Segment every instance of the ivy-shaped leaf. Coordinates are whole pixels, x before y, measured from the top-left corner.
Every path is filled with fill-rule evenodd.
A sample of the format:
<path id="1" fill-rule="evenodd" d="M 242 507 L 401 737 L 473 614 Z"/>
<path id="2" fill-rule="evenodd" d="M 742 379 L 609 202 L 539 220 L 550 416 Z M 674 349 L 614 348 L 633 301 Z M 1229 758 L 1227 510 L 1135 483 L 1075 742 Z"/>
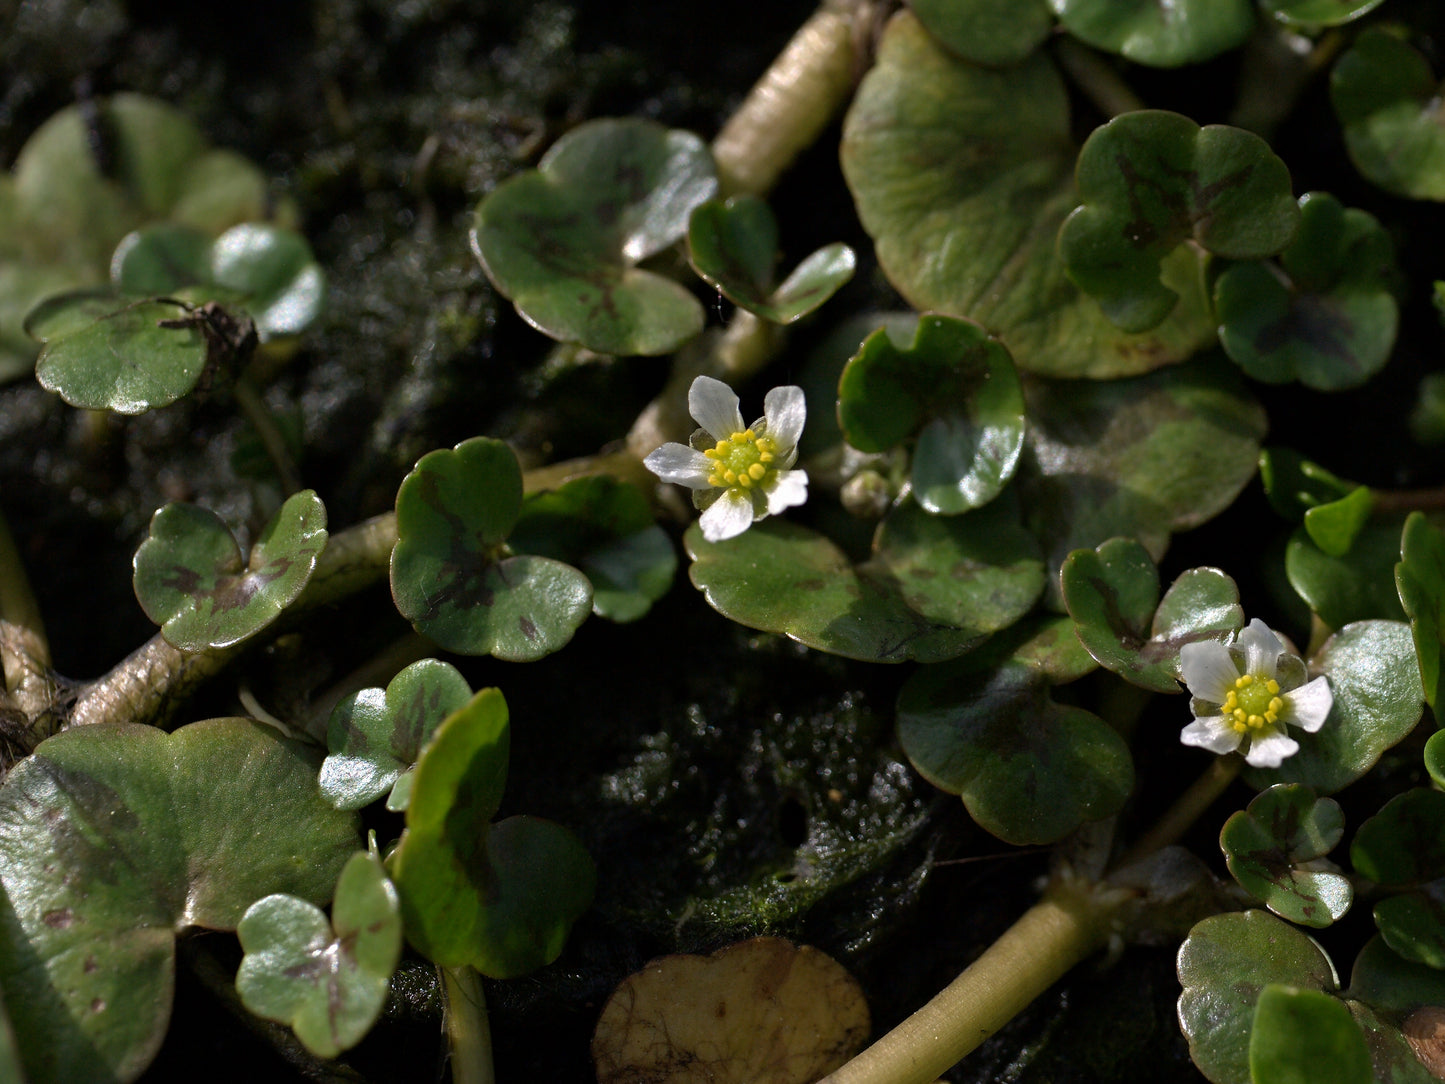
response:
<path id="1" fill-rule="evenodd" d="M 539 555 L 566 562 L 583 572 L 592 584 L 592 609 L 597 615 L 620 623 L 640 619 L 671 586 L 677 569 L 676 551 L 666 533 L 655 524 L 646 497 L 635 487 L 601 475 L 572 479 L 555 490 L 525 497 L 517 522 L 508 539 L 513 552 Z"/>
<path id="2" fill-rule="evenodd" d="M 1344 819 L 1339 805 L 1329 798 L 1317 798 L 1309 788 L 1291 784 L 1277 784 L 1258 794 L 1246 809 L 1234 813 L 1224 824 L 1219 840 L 1230 872 L 1251 895 L 1265 903 L 1271 911 L 1292 922 L 1318 928 L 1326 927 L 1347 913 L 1354 895 L 1349 879 L 1319 861 L 1338 844 L 1343 835 Z"/>
<path id="3" fill-rule="evenodd" d="M 546 557 L 509 555 L 505 544 L 522 507 L 522 478 L 516 457 L 503 441 L 475 437 L 450 450 L 440 449 L 424 455 L 400 485 L 396 507 L 398 540 L 391 557 L 391 587 L 397 608 L 415 627 L 447 650 L 470 655 L 492 655 L 512 661 L 532 661 L 558 650 L 568 642 L 592 608 L 592 588 L 586 577 L 570 565 Z"/>
<path id="4" fill-rule="evenodd" d="M 1253 1084 L 1374 1084 L 1375 1076 L 1366 1040 L 1346 1003 L 1322 991 L 1271 983 L 1260 991 L 1251 1028 L 1249 1063 Z"/>
<path id="5" fill-rule="evenodd" d="M 1445 970 L 1445 792 L 1417 788 L 1394 797 L 1373 817 L 1363 823 L 1351 846 L 1351 861 L 1357 871 L 1385 889 L 1406 889 L 1375 904 L 1375 922 L 1387 945 L 1402 958 Z"/>
<path id="6" fill-rule="evenodd" d="M 1086 43 L 1139 63 L 1159 67 L 1174 67 L 1203 61 L 1243 44 L 1255 23 L 1249 0 L 1176 0 L 1164 6 L 1155 0 L 1049 0 L 1064 29 Z"/>
<path id="7" fill-rule="evenodd" d="M 1071 138 L 1067 93 L 1053 62 L 1042 50 L 1001 71 L 983 68 L 951 55 L 906 11 L 889 22 L 874 65 L 861 84 L 845 120 L 841 162 L 862 223 L 874 241 L 879 262 L 891 282 L 915 309 L 971 318 L 1000 338 L 1021 370 L 1052 376 L 1101 378 L 1140 374 L 1188 357 L 1216 336 L 1202 282 L 1200 254 L 1182 249 L 1164 260 L 1163 280 L 1183 298 L 1176 311 L 1153 331 L 1137 335 L 1121 332 L 1066 277 L 1054 243 L 1058 226 L 1078 202 L 1073 176 L 1077 150 Z"/>
<path id="8" fill-rule="evenodd" d="M 280 738 L 273 729 L 242 719 L 214 719 L 185 726 L 170 735 L 155 727 L 125 724 L 74 728 L 47 740 L 10 772 L 0 790 L 0 976 L 27 1072 L 34 1081 L 69 1084 L 135 1080 L 159 1049 L 170 1014 L 177 933 L 190 927 L 233 929 L 255 897 L 281 891 L 317 903 L 327 900 L 342 866 L 356 846 L 356 821 L 321 801 L 313 783 L 319 760 L 307 745 Z"/>
<path id="9" fill-rule="evenodd" d="M 684 544 L 692 563 L 689 576 L 715 610 L 744 626 L 785 635 L 810 647 L 845 657 L 874 662 L 933 661 L 955 657 L 979 643 L 985 634 L 974 628 L 961 629 L 929 618 L 910 607 L 891 577 L 853 566 L 844 553 L 825 536 L 784 520 L 768 520 L 725 542 L 707 543 L 696 523 L 685 533 Z"/>
<path id="10" fill-rule="evenodd" d="M 1094 131 L 1079 154 L 1076 175 L 1081 203 L 1059 230 L 1059 251 L 1073 282 L 1098 302 L 1108 318 L 1123 330 L 1140 333 L 1156 326 L 1175 308 L 1179 295 L 1161 280 L 1161 259 L 1189 239 L 1215 255 L 1241 260 L 1260 259 L 1281 251 L 1293 240 L 1301 214 L 1292 194 L 1288 169 L 1259 136 L 1241 129 L 1216 125 L 1202 128 L 1180 114 L 1157 110 L 1141 110 L 1120 115 Z"/>
<path id="11" fill-rule="evenodd" d="M 472 692 L 464 677 L 453 666 L 435 659 L 424 659 L 401 670 L 385 688 L 366 688 L 342 699 L 332 711 L 328 725 L 327 742 L 330 753 L 322 764 L 319 782 L 323 797 L 338 809 L 359 809 L 390 791 L 386 805 L 392 811 L 404 810 L 409 804 L 414 765 L 439 724 L 470 701 Z"/>
<path id="12" fill-rule="evenodd" d="M 515 977 L 552 962 L 559 955 L 572 924 L 591 902 L 596 873 L 586 851 L 571 833 L 553 822 L 517 815 L 493 824 L 505 784 L 509 743 L 508 708 L 498 689 L 485 689 L 441 725 L 419 760 L 404 833 L 389 865 L 399 893 L 407 938 L 423 955 L 443 966 L 469 966 L 493 978 Z"/>
<path id="13" fill-rule="evenodd" d="M 218 515 L 197 506 L 175 503 L 164 506 L 153 515 L 148 536 L 134 556 L 134 590 L 146 615 L 161 626 L 162 635 L 174 646 L 189 651 L 228 647 L 251 637 L 272 622 L 303 590 L 327 541 L 326 512 L 317 494 L 308 489 L 290 497 L 266 526 L 245 561 L 233 536 Z"/>
<path id="14" fill-rule="evenodd" d="M 329 1059 L 360 1042 L 381 1013 L 402 948 L 402 926 L 396 892 L 377 857 L 361 851 L 347 862 L 336 885 L 331 919 L 311 903 L 288 894 L 271 894 L 250 905 L 236 928 L 244 955 L 235 979 L 242 1003 L 253 1013 L 291 1026 L 308 1051 Z"/>
<path id="15" fill-rule="evenodd" d="M 1053 25 L 1053 19 L 1045 0 L 911 0 L 910 7 L 918 19 L 949 51 L 966 60 L 984 65 L 1007 65 L 1021 61 L 1047 37 Z"/>
<path id="16" fill-rule="evenodd" d="M 1276 769 L 1246 768 L 1244 778 L 1259 790 L 1275 782 L 1305 783 L 1321 795 L 1336 792 L 1365 774 L 1385 751 L 1404 739 L 1419 721 L 1423 706 L 1423 693 L 1408 626 L 1398 622 L 1368 621 L 1350 624 L 1331 637 L 1307 663 L 1310 675 L 1327 675 L 1334 703 L 1321 730 L 1312 734 L 1291 730 L 1301 749 Z"/>
<path id="17" fill-rule="evenodd" d="M 1437 80 L 1426 58 L 1407 42 L 1384 29 L 1372 28 L 1362 32 L 1331 72 L 1330 89 L 1333 106 L 1344 128 L 1345 143 L 1352 161 L 1366 178 L 1390 192 L 1416 199 L 1445 200 L 1445 127 L 1441 127 L 1442 105 Z"/>
<path id="18" fill-rule="evenodd" d="M 921 669 L 902 687 L 897 710 L 899 739 L 912 765 L 935 786 L 961 796 L 969 813 L 981 827 L 1008 842 L 1018 845 L 1052 843 L 1085 823 L 1117 813 L 1133 789 L 1134 769 L 1126 743 L 1103 720 L 1079 708 L 1058 704 L 1049 697 L 1049 681 L 1038 667 L 1012 657 L 993 668 L 981 668 L 971 658 Z"/>
<path id="19" fill-rule="evenodd" d="M 818 308 L 852 277 L 857 259 L 849 245 L 835 242 L 808 255 L 780 285 L 774 286 L 774 270 L 778 249 L 777 221 L 765 200 L 749 194 L 705 202 L 693 210 L 688 229 L 689 258 L 695 271 L 739 307 L 779 324 L 790 324 Z"/>
<path id="20" fill-rule="evenodd" d="M 1136 540 L 1115 538 L 1092 550 L 1077 550 L 1063 564 L 1061 579 L 1063 597 L 1083 645 L 1099 663 L 1134 684 L 1160 693 L 1180 693 L 1179 651 L 1185 644 L 1207 639 L 1224 641 L 1245 624 L 1235 581 L 1215 568 L 1197 568 L 1182 573 L 1160 600 L 1159 574 L 1147 550 Z"/>
<path id="21" fill-rule="evenodd" d="M 1378 7 L 1385 0 L 1259 0 L 1260 8 L 1282 25 L 1301 28 L 1307 32 L 1322 27 L 1342 25 L 1357 19 Z"/>
<path id="22" fill-rule="evenodd" d="M 705 312 L 690 292 L 672 280 L 637 266 L 682 239 L 694 208 L 712 197 L 717 186 L 712 159 L 698 137 L 641 118 L 595 120 L 576 127 L 555 143 L 534 169 L 503 182 L 477 206 L 472 229 L 473 246 L 490 280 L 530 324 L 554 338 L 612 354 L 661 354 L 670 352 L 702 330 Z"/>
<path id="23" fill-rule="evenodd" d="M 844 370 L 838 386 L 838 419 L 848 443 L 862 452 L 878 453 L 914 438 L 911 472 L 914 499 L 934 514 L 956 514 L 990 502 L 1013 475 L 1024 440 L 1024 403 L 1020 384 L 1007 350 L 975 323 L 951 317 L 926 314 L 920 318 L 910 347 L 898 349 L 884 328 L 870 335 Z"/>
<path id="24" fill-rule="evenodd" d="M 1274 265 L 1254 261 L 1228 267 L 1214 284 L 1222 347 L 1251 377 L 1271 384 L 1298 381 L 1318 390 L 1333 391 L 1359 386 L 1380 370 L 1392 352 L 1399 321 L 1398 305 L 1391 288 L 1399 274 L 1390 237 L 1370 213 L 1343 207 L 1333 196 L 1317 192 L 1300 197 L 1301 218 L 1299 234 Z"/>
<path id="25" fill-rule="evenodd" d="M 1394 566 L 1395 580 L 1400 600 L 1410 622 L 1425 698 L 1433 710 L 1437 709 L 1443 653 L 1445 655 L 1445 534 L 1431 525 L 1422 513 L 1416 511 L 1407 518 L 1401 540 L 1400 561 Z"/>

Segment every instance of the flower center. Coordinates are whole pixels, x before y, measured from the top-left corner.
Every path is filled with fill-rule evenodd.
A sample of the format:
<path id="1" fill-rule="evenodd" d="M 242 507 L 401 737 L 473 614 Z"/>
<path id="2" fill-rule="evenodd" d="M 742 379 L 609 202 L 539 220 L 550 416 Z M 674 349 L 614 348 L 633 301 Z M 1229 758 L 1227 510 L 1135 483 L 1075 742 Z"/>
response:
<path id="1" fill-rule="evenodd" d="M 733 433 L 729 439 L 719 441 L 714 448 L 704 450 L 703 454 L 713 461 L 713 468 L 707 479 L 710 485 L 722 488 L 740 487 L 745 490 L 754 488 L 764 482 L 775 469 L 772 465 L 777 450 L 771 438 L 757 435 L 752 429 Z"/>
<path id="2" fill-rule="evenodd" d="M 1254 675 L 1246 674 L 1236 680 L 1222 707 L 1222 712 L 1228 723 L 1236 732 L 1241 733 L 1251 730 L 1258 731 L 1277 724 L 1280 712 L 1284 706 L 1283 700 L 1278 696 L 1279 686 L 1275 680 L 1259 678 Z"/>

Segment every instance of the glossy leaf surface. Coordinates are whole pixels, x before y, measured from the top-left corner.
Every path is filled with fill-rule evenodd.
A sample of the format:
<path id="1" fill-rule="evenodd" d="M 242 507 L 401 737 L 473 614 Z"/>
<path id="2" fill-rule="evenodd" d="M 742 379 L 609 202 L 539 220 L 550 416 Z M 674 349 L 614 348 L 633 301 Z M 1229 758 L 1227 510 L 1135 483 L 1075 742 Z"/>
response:
<path id="1" fill-rule="evenodd" d="M 1054 23 L 1046 0 L 911 0 L 910 8 L 927 30 L 951 52 L 968 61 L 986 65 L 1008 65 L 1022 60 L 1045 40 Z"/>
<path id="2" fill-rule="evenodd" d="M 1246 810 L 1237 811 L 1226 821 L 1219 839 L 1231 874 L 1251 894 L 1283 918 L 1302 925 L 1324 928 L 1344 915 L 1352 902 L 1353 892 L 1349 879 L 1334 870 L 1310 865 L 1330 852 L 1343 836 L 1344 819 L 1339 805 L 1329 798 L 1317 799 L 1311 789 L 1289 783 L 1270 787 L 1255 797 Z"/>
<path id="3" fill-rule="evenodd" d="M 1255 1084 L 1373 1084 L 1375 1077 L 1366 1041 L 1346 1004 L 1322 991 L 1270 983 L 1259 993 L 1252 1025 L 1249 1052 L 1250 1073 Z"/>
<path id="4" fill-rule="evenodd" d="M 1049 0 L 1063 27 L 1072 35 L 1096 47 L 1123 56 L 1138 63 L 1161 67 L 1173 67 L 1203 61 L 1243 44 L 1253 26 L 1254 16 L 1249 0 L 1182 0 L 1164 5 L 1151 0 Z"/>
<path id="5" fill-rule="evenodd" d="M 1406 521 L 1401 540 L 1401 559 L 1394 569 L 1399 598 L 1410 621 L 1425 698 L 1433 710 L 1438 706 L 1442 656 L 1445 652 L 1445 534 L 1430 524 L 1422 513 L 1411 513 Z"/>
<path id="6" fill-rule="evenodd" d="M 1308 30 L 1320 27 L 1341 25 L 1359 18 L 1378 7 L 1385 0 L 1259 0 L 1260 8 L 1284 26 L 1298 27 Z"/>
<path id="7" fill-rule="evenodd" d="M 1445 970 L 1445 792 L 1417 788 L 1396 796 L 1362 826 L 1351 845 L 1351 860 L 1357 871 L 1383 887 L 1407 890 L 1401 894 L 1387 897 L 1374 906 L 1375 921 L 1387 945 L 1402 958 Z"/>
<path id="8" fill-rule="evenodd" d="M 1307 527 L 1295 530 L 1286 545 L 1285 570 L 1291 586 L 1328 627 L 1337 629 L 1354 622 L 1375 619 L 1397 620 L 1405 616 L 1393 573 L 1400 554 L 1400 525 L 1398 520 L 1375 520 L 1362 526 L 1352 540 L 1348 551 L 1338 557 L 1326 552 L 1313 541 Z"/>

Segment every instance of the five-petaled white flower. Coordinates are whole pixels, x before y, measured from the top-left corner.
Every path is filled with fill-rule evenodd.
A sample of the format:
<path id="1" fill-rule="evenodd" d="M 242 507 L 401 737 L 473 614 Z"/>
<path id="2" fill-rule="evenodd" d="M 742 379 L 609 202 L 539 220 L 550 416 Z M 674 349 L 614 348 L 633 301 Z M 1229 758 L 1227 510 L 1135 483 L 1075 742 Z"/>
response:
<path id="1" fill-rule="evenodd" d="M 698 376 L 690 387 L 688 401 L 690 414 L 702 426 L 691 437 L 691 447 L 674 442 L 662 445 L 644 459 L 645 466 L 663 480 L 691 488 L 695 507 L 704 510 L 699 522 L 704 536 L 711 543 L 739 535 L 755 521 L 806 501 L 808 479 L 805 471 L 790 469 L 797 458 L 797 443 L 804 425 L 806 412 L 803 391 L 797 386 L 774 387 L 764 398 L 764 416 L 745 428 L 737 397 L 725 383 L 706 376 Z"/>
<path id="2" fill-rule="evenodd" d="M 1301 658 L 1286 652 L 1280 640 L 1262 621 L 1255 619 L 1227 645 L 1214 640 L 1185 644 L 1180 653 L 1180 671 L 1192 698 L 1191 710 L 1196 718 L 1181 732 L 1181 742 L 1225 755 L 1243 746 L 1247 762 L 1254 767 L 1275 768 L 1300 748 L 1286 733 L 1287 724 L 1313 734 L 1322 727 L 1334 702 L 1327 678 L 1320 676 L 1306 683 L 1306 670 Z"/>

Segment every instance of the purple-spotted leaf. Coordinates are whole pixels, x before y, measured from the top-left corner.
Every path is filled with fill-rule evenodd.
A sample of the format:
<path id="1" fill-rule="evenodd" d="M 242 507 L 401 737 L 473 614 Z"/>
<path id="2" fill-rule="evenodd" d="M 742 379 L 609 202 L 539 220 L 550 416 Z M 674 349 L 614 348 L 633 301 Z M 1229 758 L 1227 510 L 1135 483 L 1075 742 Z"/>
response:
<path id="1" fill-rule="evenodd" d="M 871 567 L 855 568 L 846 555 L 825 536 L 787 521 L 769 520 L 718 544 L 707 542 L 696 523 L 684 535 L 684 545 L 693 562 L 689 575 L 713 609 L 747 627 L 785 635 L 810 647 L 844 657 L 874 662 L 935 661 L 955 657 L 980 643 L 985 634 L 975 628 L 958 628 L 929 618 L 910 607 L 886 569 Z"/>
<path id="2" fill-rule="evenodd" d="M 1433 710 L 1438 708 L 1442 658 L 1445 653 L 1445 533 L 1430 524 L 1422 512 L 1414 512 L 1407 518 L 1401 539 L 1400 560 L 1394 567 L 1395 581 L 1401 603 L 1410 622 L 1425 698 Z"/>
<path id="3" fill-rule="evenodd" d="M 1187 358 L 1215 336 L 1201 277 L 1202 255 L 1183 249 L 1164 259 L 1163 279 L 1183 299 L 1168 319 L 1145 335 L 1120 332 L 1066 277 L 1055 246 L 1058 226 L 1079 201 L 1072 180 L 1077 148 L 1071 138 L 1067 93 L 1052 60 L 1040 51 L 1008 68 L 993 70 L 968 63 L 945 50 L 910 13 L 901 12 L 890 21 L 879 47 L 877 61 L 862 83 L 845 120 L 841 162 L 862 223 L 874 241 L 879 262 L 891 282 L 915 308 L 974 319 L 1002 341 L 1021 370 L 1053 376 L 1102 378 L 1139 374 Z"/>
<path id="4" fill-rule="evenodd" d="M 1201 62 L 1243 44 L 1255 23 L 1250 0 L 1171 0 L 1166 4 L 1153 0 L 1049 0 L 1065 31 L 1089 44 L 1145 65 L 1171 67 Z"/>
<path id="5" fill-rule="evenodd" d="M 1260 9 L 1284 26 L 1301 28 L 1307 32 L 1318 28 L 1341 25 L 1356 20 L 1379 6 L 1385 0 L 1259 0 Z"/>
<path id="6" fill-rule="evenodd" d="M 1117 813 L 1133 789 L 1134 771 L 1128 747 L 1108 724 L 1086 710 L 1056 703 L 1049 696 L 1050 684 L 1044 670 L 1024 659 L 1010 658 L 991 668 L 968 658 L 920 669 L 901 689 L 897 709 L 899 741 L 912 764 L 926 779 L 947 792 L 960 795 L 970 815 L 982 828 L 1012 844 L 1051 844 L 1086 823 Z"/>
<path id="7" fill-rule="evenodd" d="M 1363 211 L 1344 208 L 1333 196 L 1317 192 L 1300 197 L 1300 232 L 1275 264 L 1248 262 L 1228 267 L 1215 282 L 1215 304 L 1220 323 L 1220 341 L 1227 354 L 1253 378 L 1272 384 L 1297 380 L 1309 387 L 1330 392 L 1362 385 L 1384 365 L 1393 347 L 1400 317 L 1392 287 L 1399 274 L 1390 237 L 1374 217 Z"/>
<path id="8" fill-rule="evenodd" d="M 1351 846 L 1351 860 L 1357 872 L 1384 888 L 1405 890 L 1374 905 L 1375 922 L 1388 947 L 1405 959 L 1445 970 L 1445 792 L 1419 788 L 1395 796 L 1373 817 L 1362 824 Z"/>
<path id="9" fill-rule="evenodd" d="M 1374 1084 L 1376 1079 L 1366 1039 L 1347 1004 L 1324 991 L 1272 983 L 1262 989 L 1257 1000 L 1250 1034 L 1249 1063 L 1253 1084 Z"/>
<path id="10" fill-rule="evenodd" d="M 1372 28 L 1362 32 L 1331 72 L 1330 89 L 1334 109 L 1344 128 L 1345 144 L 1353 163 L 1367 179 L 1392 193 L 1418 199 L 1445 200 L 1445 108 L 1430 63 L 1417 49 L 1385 29 Z"/>
<path id="11" fill-rule="evenodd" d="M 1317 798 L 1309 788 L 1292 784 L 1277 784 L 1258 794 L 1246 809 L 1234 813 L 1224 824 L 1219 840 L 1230 872 L 1244 888 L 1276 914 L 1295 923 L 1322 929 L 1343 916 L 1352 904 L 1353 890 L 1348 879 L 1322 860 L 1342 839 L 1344 820 L 1339 805 L 1329 798 Z"/>
<path id="12" fill-rule="evenodd" d="M 323 762 L 319 780 L 322 796 L 339 809 L 359 809 L 390 791 L 386 805 L 392 811 L 404 810 L 409 803 L 414 765 L 440 722 L 470 702 L 472 692 L 464 677 L 453 666 L 435 659 L 424 659 L 405 668 L 384 689 L 368 687 L 342 699 L 332 711 L 328 725 L 327 742 L 330 753 Z"/>
<path id="13" fill-rule="evenodd" d="M 914 497 L 922 507 L 933 514 L 957 514 L 990 502 L 1014 474 L 1024 439 L 1024 400 L 1018 377 L 1007 350 L 975 323 L 952 317 L 929 314 L 920 318 L 910 347 L 898 349 L 884 328 L 870 334 L 844 370 L 838 384 L 838 418 L 847 442 L 862 452 L 881 453 L 908 439 L 913 441 L 911 476 Z"/>
<path id="14" fill-rule="evenodd" d="M 387 878 L 379 858 L 361 851 L 348 860 L 336 885 L 330 920 L 311 902 L 283 893 L 271 894 L 251 904 L 236 927 L 244 955 L 234 981 L 243 1004 L 255 1014 L 290 1025 L 306 1048 L 321 1058 L 332 1058 L 362 1040 L 380 1014 L 402 949 L 402 927 L 396 890 Z"/>
<path id="15" fill-rule="evenodd" d="M 671 586 L 678 566 L 673 542 L 654 521 L 647 500 L 637 488 L 606 476 L 590 476 L 571 480 L 554 491 L 534 494 L 525 499 L 508 543 L 514 551 L 552 558 L 574 566 L 586 575 L 593 587 L 592 608 L 597 615 L 620 623 L 640 619 Z"/>
<path id="16" fill-rule="evenodd" d="M 773 283 L 778 251 L 777 223 L 766 201 L 751 195 L 740 195 L 723 201 L 711 200 L 698 206 L 692 213 L 688 230 L 689 257 L 696 272 L 738 306 L 778 324 L 790 324 L 818 308 L 852 277 L 857 259 L 849 246 L 838 242 L 821 248 L 805 258 L 779 286 Z"/>
<path id="17" fill-rule="evenodd" d="M 263 530 L 245 560 L 232 534 L 217 515 L 198 506 L 172 503 L 161 508 L 152 518 L 149 534 L 134 556 L 134 589 L 142 608 L 172 645 L 188 652 L 227 647 L 249 638 L 272 622 L 303 590 L 327 541 L 325 508 L 315 492 L 308 490 L 290 496 Z"/>
<path id="18" fill-rule="evenodd" d="M 1146 548 L 1134 539 L 1114 538 L 1094 549 L 1075 550 L 1063 564 L 1060 583 L 1065 604 L 1077 625 L 1077 634 L 1084 647 L 1102 665 L 1136 685 L 1161 693 L 1180 693 L 1179 651 L 1185 644 L 1205 640 L 1223 641 L 1245 625 L 1236 582 L 1216 568 L 1195 568 L 1181 574 L 1161 599 L 1157 569 Z"/>
<path id="19" fill-rule="evenodd" d="M 951 52 L 967 61 L 987 65 L 1008 65 L 1022 60 L 1045 40 L 1054 23 L 1046 0 L 910 0 L 909 6 L 920 22 Z"/>
<path id="20" fill-rule="evenodd" d="M 514 454 L 503 441 L 480 437 L 423 456 L 401 484 L 396 503 L 398 540 L 390 561 L 392 593 L 398 610 L 421 632 L 446 649 L 465 655 L 491 655 L 512 661 L 533 661 L 564 647 L 591 610 L 593 589 L 586 577 L 572 566 L 543 556 L 511 555 L 504 543 L 516 523 L 522 504 L 522 474 Z"/>
<path id="21" fill-rule="evenodd" d="M 551 962 L 560 954 L 571 926 L 591 902 L 595 876 L 591 859 L 573 835 L 558 824 L 532 817 L 514 816 L 493 824 L 505 784 L 509 743 L 507 704 L 497 689 L 485 689 L 441 725 L 419 760 L 404 834 L 389 863 L 399 893 L 407 938 L 423 955 L 443 966 L 469 966 L 493 978 L 517 977 Z"/>
<path id="22" fill-rule="evenodd" d="M 530 324 L 554 338 L 610 354 L 664 354 L 673 350 L 702 330 L 705 312 L 691 293 L 673 281 L 638 266 L 683 238 L 692 210 L 713 196 L 717 186 L 713 163 L 702 141 L 688 132 L 671 131 L 652 121 L 635 118 L 594 120 L 563 135 L 534 169 L 503 182 L 478 205 L 472 227 L 473 247 L 489 278 Z"/>
<path id="23" fill-rule="evenodd" d="M 1079 154 L 1076 175 L 1081 204 L 1059 229 L 1059 251 L 1072 281 L 1098 302 L 1107 318 L 1123 330 L 1142 333 L 1163 321 L 1177 304 L 1180 295 L 1161 279 L 1161 260 L 1188 240 L 1216 255 L 1239 260 L 1261 259 L 1283 250 L 1295 236 L 1300 217 L 1287 168 L 1261 137 L 1241 129 L 1216 125 L 1202 128 L 1180 114 L 1157 110 L 1141 110 L 1120 115 L 1094 131 Z"/>
<path id="24" fill-rule="evenodd" d="M 257 896 L 281 891 L 318 904 L 328 899 L 344 861 L 356 848 L 357 821 L 320 800 L 314 781 L 319 758 L 308 746 L 279 737 L 272 728 L 241 719 L 212 719 L 166 733 L 156 727 L 124 724 L 72 728 L 42 743 L 9 773 L 0 791 L 0 978 L 29 1079 L 64 1084 L 135 1080 L 158 1051 L 170 1016 L 177 933 L 189 928 L 233 929 Z"/>

